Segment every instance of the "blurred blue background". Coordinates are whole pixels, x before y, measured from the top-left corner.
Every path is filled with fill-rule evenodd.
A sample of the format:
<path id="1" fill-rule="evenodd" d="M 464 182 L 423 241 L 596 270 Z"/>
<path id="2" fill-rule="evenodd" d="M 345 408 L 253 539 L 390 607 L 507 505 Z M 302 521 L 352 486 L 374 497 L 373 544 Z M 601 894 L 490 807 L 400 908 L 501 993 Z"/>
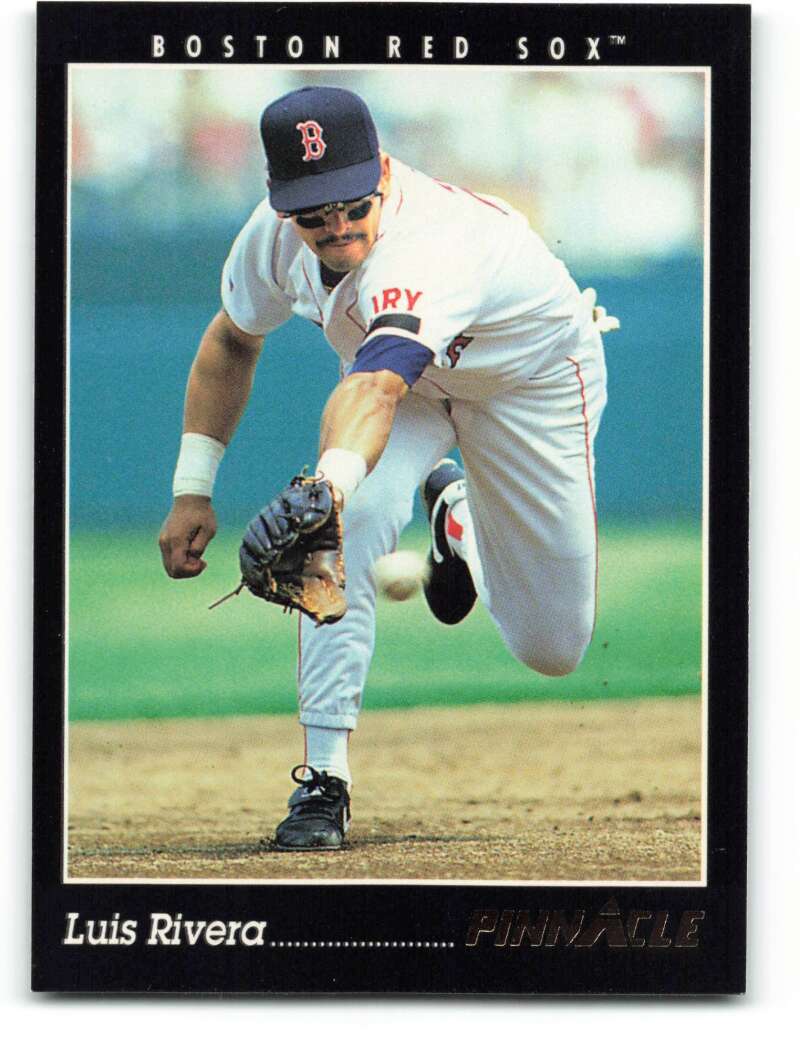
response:
<path id="1" fill-rule="evenodd" d="M 219 273 L 232 240 L 265 190 L 257 121 L 262 107 L 285 91 L 309 82 L 349 86 L 364 96 L 374 113 L 384 149 L 405 162 L 450 181 L 503 196 L 526 213 L 554 252 L 564 259 L 581 287 L 593 285 L 602 304 L 622 321 L 622 330 L 606 337 L 610 400 L 597 443 L 597 489 L 600 514 L 629 521 L 700 517 L 702 468 L 702 349 L 703 79 L 699 74 L 610 70 L 497 71 L 418 69 L 310 72 L 244 68 L 193 69 L 92 67 L 73 70 L 71 78 L 72 138 L 70 348 L 70 510 L 72 526 L 81 530 L 143 524 L 156 530 L 169 507 L 186 376 L 202 331 L 219 306 Z M 315 462 L 319 413 L 337 377 L 337 358 L 313 325 L 294 319 L 267 340 L 251 403 L 220 472 L 215 499 L 223 521 L 239 524 L 294 471 Z"/>

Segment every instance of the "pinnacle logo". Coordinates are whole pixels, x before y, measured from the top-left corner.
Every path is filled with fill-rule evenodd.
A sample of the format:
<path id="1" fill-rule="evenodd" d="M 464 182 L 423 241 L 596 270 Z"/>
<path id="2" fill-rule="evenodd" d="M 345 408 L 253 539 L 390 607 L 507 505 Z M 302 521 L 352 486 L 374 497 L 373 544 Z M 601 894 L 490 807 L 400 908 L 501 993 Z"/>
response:
<path id="1" fill-rule="evenodd" d="M 313 119 L 296 124 L 296 129 L 300 131 L 305 152 L 302 158 L 304 162 L 321 159 L 325 152 L 327 147 L 322 135 L 323 128 Z"/>
<path id="2" fill-rule="evenodd" d="M 604 945 L 609 948 L 654 949 L 676 949 L 695 948 L 699 946 L 700 924 L 707 914 L 701 910 L 677 911 L 639 909 L 622 912 L 615 899 L 611 898 L 595 915 L 579 909 L 570 913 L 564 911 L 540 910 L 532 915 L 529 910 L 474 910 L 471 916 L 465 942 L 467 947 L 475 947 L 484 942 L 500 948 L 541 947 L 565 946 L 580 949 Z"/>

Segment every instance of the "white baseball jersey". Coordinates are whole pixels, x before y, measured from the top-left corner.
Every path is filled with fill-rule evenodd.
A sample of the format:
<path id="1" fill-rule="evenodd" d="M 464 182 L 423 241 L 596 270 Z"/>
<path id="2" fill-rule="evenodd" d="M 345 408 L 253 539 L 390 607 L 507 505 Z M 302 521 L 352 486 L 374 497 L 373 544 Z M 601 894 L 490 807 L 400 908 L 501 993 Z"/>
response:
<path id="1" fill-rule="evenodd" d="M 411 518 L 414 492 L 440 458 L 458 444 L 465 465 L 468 512 L 462 520 L 467 561 L 477 587 L 511 652 L 537 671 L 559 676 L 575 667 L 589 641 L 593 627 L 597 571 L 593 443 L 605 401 L 605 371 L 601 338 L 592 323 L 591 310 L 563 265 L 530 228 L 525 218 L 502 200 L 444 184 L 393 160 L 391 192 L 383 202 L 378 237 L 364 262 L 329 291 L 322 284 L 319 260 L 298 236 L 292 222 L 279 219 L 266 200 L 259 205 L 233 245 L 223 271 L 222 297 L 225 310 L 240 328 L 254 335 L 265 335 L 295 313 L 319 325 L 347 369 L 363 345 L 386 334 L 418 342 L 433 353 L 433 359 L 398 406 L 389 440 L 378 464 L 348 501 L 344 516 L 344 551 L 348 577 L 348 613 L 337 624 L 319 629 L 302 620 L 299 683 L 300 722 L 308 726 L 355 728 L 374 642 L 375 559 L 395 548 L 401 531 Z"/>
<path id="2" fill-rule="evenodd" d="M 329 292 L 322 284 L 319 260 L 298 236 L 292 222 L 279 218 L 265 199 L 255 210 L 233 245 L 222 274 L 222 302 L 233 323 L 250 334 L 265 335 L 296 313 L 320 326 L 347 369 L 361 347 L 373 337 L 393 334 L 421 343 L 434 354 L 414 388 L 428 398 L 458 397 L 478 400 L 546 371 L 553 349 L 563 358 L 564 351 L 579 344 L 591 327 L 591 314 L 567 270 L 530 227 L 525 217 L 501 199 L 442 183 L 392 159 L 391 192 L 383 202 L 378 237 L 365 261 Z"/>

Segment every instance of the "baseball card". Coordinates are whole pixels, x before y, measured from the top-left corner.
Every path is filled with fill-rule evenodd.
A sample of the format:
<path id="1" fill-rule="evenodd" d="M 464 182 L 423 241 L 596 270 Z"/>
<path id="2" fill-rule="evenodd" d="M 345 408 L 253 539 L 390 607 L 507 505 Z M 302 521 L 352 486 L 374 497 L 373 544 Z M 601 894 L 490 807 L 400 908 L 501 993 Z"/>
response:
<path id="1" fill-rule="evenodd" d="M 32 988 L 43 991 L 469 994 L 717 994 L 744 992 L 746 702 L 749 102 L 750 8 L 744 5 L 42 3 L 38 7 L 36 530 L 35 782 Z"/>

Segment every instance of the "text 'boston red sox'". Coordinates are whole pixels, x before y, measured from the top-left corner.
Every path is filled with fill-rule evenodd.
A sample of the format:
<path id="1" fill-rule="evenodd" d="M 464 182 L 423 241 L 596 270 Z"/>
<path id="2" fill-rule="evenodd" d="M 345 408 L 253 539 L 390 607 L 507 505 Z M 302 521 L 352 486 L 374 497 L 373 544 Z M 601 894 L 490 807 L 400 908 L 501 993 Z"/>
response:
<path id="1" fill-rule="evenodd" d="M 312 39 L 297 34 L 281 37 L 261 33 L 242 38 L 229 34 L 213 38 L 198 34 L 172 38 L 157 33 L 150 37 L 149 55 L 153 59 L 175 60 L 224 59 L 279 61 L 320 60 L 335 62 L 352 60 L 355 53 L 348 45 L 348 41 L 339 34 L 327 35 Z M 617 48 L 626 44 L 626 37 L 617 33 L 568 39 L 560 36 L 541 38 L 525 35 L 518 36 L 509 42 L 515 60 L 521 62 L 571 62 L 591 63 L 602 61 L 605 46 Z M 390 34 L 384 38 L 382 48 L 370 57 L 375 61 L 459 61 L 480 59 L 480 43 L 462 35 L 447 36 L 423 35 L 414 37 Z M 362 48 L 358 57 L 364 58 Z"/>

